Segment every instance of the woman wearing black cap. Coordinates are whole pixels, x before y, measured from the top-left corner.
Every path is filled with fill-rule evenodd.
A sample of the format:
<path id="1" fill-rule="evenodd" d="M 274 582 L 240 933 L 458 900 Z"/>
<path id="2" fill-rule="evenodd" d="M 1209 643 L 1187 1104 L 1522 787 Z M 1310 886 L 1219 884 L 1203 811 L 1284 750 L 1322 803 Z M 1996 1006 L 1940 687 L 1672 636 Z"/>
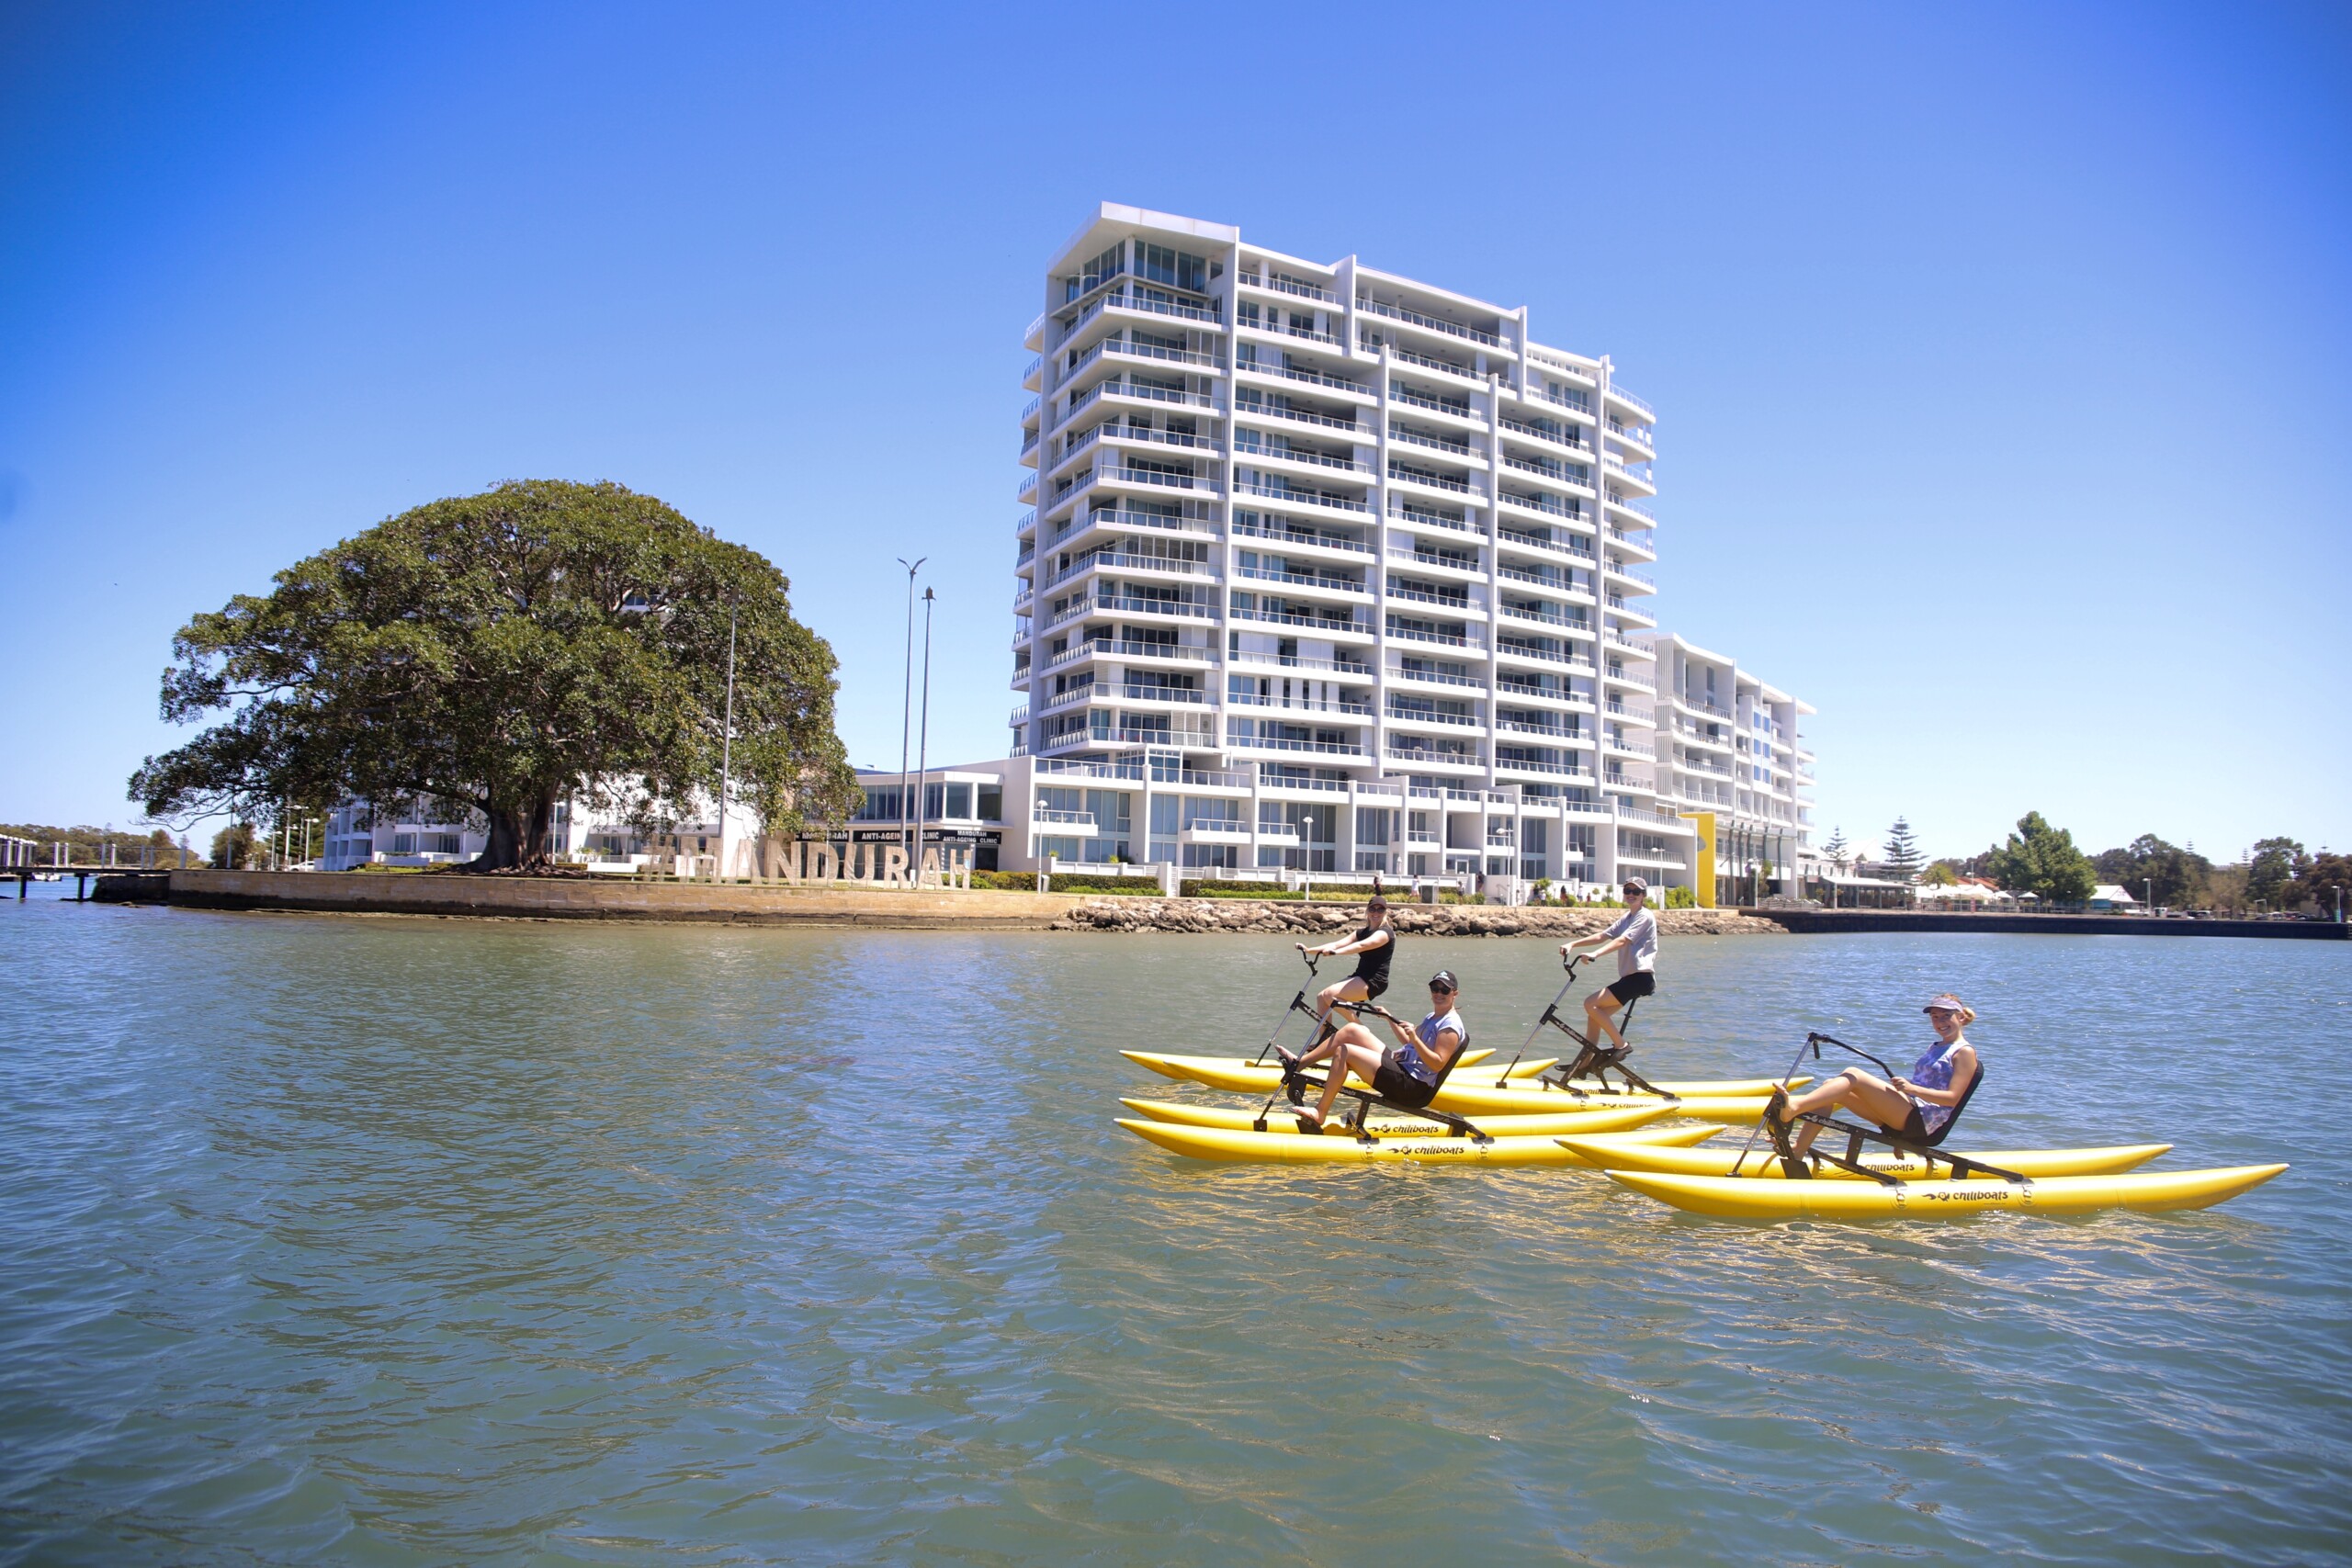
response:
<path id="1" fill-rule="evenodd" d="M 1627 913 L 1605 931 L 1565 943 L 1560 950 L 1565 958 L 1578 948 L 1598 944 L 1594 958 L 1618 952 L 1620 974 L 1616 981 L 1585 998 L 1589 1039 L 1597 1043 L 1604 1033 L 1611 1043 L 1612 1056 L 1621 1059 L 1630 1053 L 1612 1015 L 1639 998 L 1655 995 L 1655 971 L 1658 944 L 1657 919 L 1646 904 L 1646 882 L 1636 876 L 1624 882 L 1623 891 Z"/>
<path id="2" fill-rule="evenodd" d="M 1327 1041 L 1297 1057 L 1281 1052 L 1286 1071 L 1293 1071 L 1328 1059 L 1330 1064 L 1318 1104 L 1310 1111 L 1302 1107 L 1297 1117 L 1303 1126 L 1320 1131 L 1344 1082 L 1351 1072 L 1386 1101 L 1410 1110 L 1424 1107 L 1434 1098 L 1442 1077 L 1468 1040 L 1468 1027 L 1456 1010 L 1459 984 L 1450 971 L 1440 970 L 1429 982 L 1430 1010 L 1417 1029 L 1383 1011 L 1397 1043 L 1384 1050 L 1376 1036 L 1362 1022 L 1349 1023 Z"/>
<path id="3" fill-rule="evenodd" d="M 1354 974 L 1322 988 L 1317 999 L 1317 1013 L 1323 1027 L 1313 1043 L 1320 1044 L 1337 1032 L 1329 1018 L 1335 1002 L 1368 1001 L 1378 998 L 1388 987 L 1396 942 L 1385 897 L 1376 893 L 1367 903 L 1363 926 L 1350 938 L 1311 949 L 1303 943 L 1296 944 L 1300 952 L 1332 956 L 1357 955 L 1358 961 Z"/>

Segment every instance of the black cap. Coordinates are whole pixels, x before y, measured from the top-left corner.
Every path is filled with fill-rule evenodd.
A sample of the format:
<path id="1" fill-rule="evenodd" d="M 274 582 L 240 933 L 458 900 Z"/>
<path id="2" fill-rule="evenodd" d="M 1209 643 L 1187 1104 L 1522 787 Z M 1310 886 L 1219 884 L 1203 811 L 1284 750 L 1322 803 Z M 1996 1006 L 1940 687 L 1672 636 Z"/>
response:
<path id="1" fill-rule="evenodd" d="M 1458 992 L 1459 987 L 1456 978 L 1450 970 L 1440 970 L 1430 977 L 1429 984 L 1430 989 L 1450 992 Z"/>

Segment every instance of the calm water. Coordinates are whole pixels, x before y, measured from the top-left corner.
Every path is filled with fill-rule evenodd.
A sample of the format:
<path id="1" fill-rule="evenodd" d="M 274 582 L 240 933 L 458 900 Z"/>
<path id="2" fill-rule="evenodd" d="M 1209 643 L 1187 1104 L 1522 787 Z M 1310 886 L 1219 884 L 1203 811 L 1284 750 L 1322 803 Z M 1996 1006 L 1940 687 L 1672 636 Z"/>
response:
<path id="1" fill-rule="evenodd" d="M 2343 1121 L 2352 945 L 1958 937 L 1681 941 L 1667 948 L 1665 997 L 1643 1007 L 1649 1068 L 1698 1077 L 1776 1071 L 1808 1025 L 1911 1055 L 1925 1042 L 1917 998 L 1951 987 L 1973 1001 L 1991 1076 L 1971 1111 L 1980 1146 L 2172 1139 L 2175 1163 L 2298 1162 L 2270 1187 L 2205 1214 L 1766 1229 L 1679 1217 L 1588 1174 L 1246 1169 L 1177 1163 L 1112 1127 L 1116 1096 L 1154 1088 L 1112 1053 L 1136 1041 L 1211 1049 L 1262 1036 L 1298 965 L 1273 939 L 849 935 L 227 916 L 35 902 L 0 910 L 0 1562 L 2302 1562 L 2343 1556 L 2352 1537 L 2352 1250 Z M 1511 1044 L 1557 982 L 1544 943 L 1407 941 L 1405 972 L 1454 966 L 1479 1043 Z"/>

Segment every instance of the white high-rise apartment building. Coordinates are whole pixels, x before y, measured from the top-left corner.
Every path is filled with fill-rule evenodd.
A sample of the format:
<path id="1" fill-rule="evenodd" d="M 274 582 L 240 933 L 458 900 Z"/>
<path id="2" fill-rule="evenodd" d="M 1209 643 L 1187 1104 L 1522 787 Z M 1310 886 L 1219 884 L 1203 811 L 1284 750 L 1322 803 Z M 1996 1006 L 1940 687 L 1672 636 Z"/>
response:
<path id="1" fill-rule="evenodd" d="M 1506 308 L 1344 260 L 1314 263 L 1247 243 L 1230 227 L 1105 204 L 1047 268 L 1046 310 L 1032 325 L 1022 461 L 1036 470 L 1021 489 L 1014 653 L 1014 756 L 1035 758 L 1035 812 L 1025 847 L 1007 823 L 1007 861 L 1174 861 L 1185 865 L 1432 874 L 1469 871 L 1604 882 L 1638 872 L 1672 884 L 1690 881 L 1690 828 L 1660 793 L 1653 619 L 1652 410 L 1615 383 L 1611 361 L 1536 343 L 1525 308 Z"/>
<path id="2" fill-rule="evenodd" d="M 1810 837 L 1814 754 L 1803 747 L 1797 721 L 1816 709 L 1738 667 L 1736 661 L 1662 631 L 1653 638 L 1658 657 L 1659 692 L 1657 777 L 1660 797 L 1683 811 L 1714 813 L 1719 903 L 1745 902 L 1750 892 L 1795 892 L 1817 857 Z"/>

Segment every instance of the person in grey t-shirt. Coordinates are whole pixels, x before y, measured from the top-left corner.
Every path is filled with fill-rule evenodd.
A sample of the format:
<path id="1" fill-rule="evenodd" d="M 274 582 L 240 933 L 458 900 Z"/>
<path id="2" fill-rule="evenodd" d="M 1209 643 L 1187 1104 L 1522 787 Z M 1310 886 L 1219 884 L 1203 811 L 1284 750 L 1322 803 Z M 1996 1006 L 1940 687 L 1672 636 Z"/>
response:
<path id="1" fill-rule="evenodd" d="M 1617 952 L 1620 974 L 1615 981 L 1584 999 L 1589 1040 L 1606 1034 L 1615 1054 L 1621 1057 L 1628 1052 L 1612 1015 L 1638 998 L 1655 993 L 1655 969 L 1658 942 L 1657 916 L 1646 905 L 1646 883 L 1635 876 L 1623 885 L 1627 913 L 1603 931 L 1572 941 L 1561 948 L 1564 958 L 1581 947 L 1596 946 L 1595 958 Z"/>

